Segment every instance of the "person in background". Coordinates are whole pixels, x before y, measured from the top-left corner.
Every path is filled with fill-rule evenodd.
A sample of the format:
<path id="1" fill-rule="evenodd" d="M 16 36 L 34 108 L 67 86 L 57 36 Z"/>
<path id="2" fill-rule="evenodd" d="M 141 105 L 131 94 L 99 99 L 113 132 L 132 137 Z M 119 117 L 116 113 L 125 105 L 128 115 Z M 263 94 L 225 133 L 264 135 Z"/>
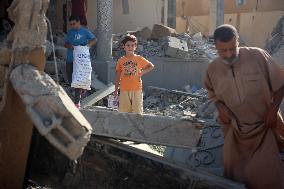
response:
<path id="1" fill-rule="evenodd" d="M 66 72 L 67 73 L 68 81 L 71 85 L 72 81 L 73 65 L 73 52 L 74 46 L 86 46 L 91 47 L 96 44 L 96 38 L 92 32 L 91 32 L 86 28 L 81 26 L 80 22 L 80 18 L 77 16 L 70 16 L 69 21 L 71 27 L 70 31 L 69 29 L 65 38 L 65 48 L 67 48 Z M 80 108 L 80 102 L 82 94 L 84 94 L 85 91 L 83 89 L 75 88 L 75 98 L 74 102 L 76 106 L 76 107 Z"/>
<path id="2" fill-rule="evenodd" d="M 205 79 L 205 87 L 207 88 L 210 100 L 214 102 L 217 108 L 219 114 L 218 118 L 224 133 L 223 159 L 224 163 L 224 176 L 228 178 L 245 184 L 248 189 L 284 189 L 284 175 L 283 162 L 280 157 L 280 151 L 284 146 L 284 125 L 279 113 L 279 107 L 284 95 L 284 70 L 280 65 L 276 64 L 270 55 L 265 51 L 259 48 L 251 47 L 239 47 L 239 36 L 236 28 L 230 25 L 221 25 L 214 31 L 214 42 L 219 55 L 208 67 Z"/>
<path id="3" fill-rule="evenodd" d="M 143 112 L 143 103 L 142 86 L 142 82 L 141 77 L 145 74 L 151 71 L 154 67 L 154 65 L 143 57 L 134 53 L 137 47 L 137 38 L 133 35 L 128 35 L 122 40 L 123 47 L 125 51 L 125 56 L 121 57 L 117 62 L 116 67 L 116 72 L 115 89 L 114 96 L 117 97 L 118 95 L 118 90 L 120 90 L 119 101 L 119 105 L 118 112 L 124 112 L 142 114 Z"/>

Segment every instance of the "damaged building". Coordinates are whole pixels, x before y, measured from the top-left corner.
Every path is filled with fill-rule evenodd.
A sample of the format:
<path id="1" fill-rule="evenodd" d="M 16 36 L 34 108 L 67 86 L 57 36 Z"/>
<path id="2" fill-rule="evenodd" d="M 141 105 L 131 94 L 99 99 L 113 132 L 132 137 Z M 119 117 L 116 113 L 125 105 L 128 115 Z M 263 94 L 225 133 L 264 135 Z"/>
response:
<path id="1" fill-rule="evenodd" d="M 234 25 L 240 32 L 242 45 L 251 45 L 265 48 L 279 63 L 283 65 L 284 45 L 284 4 L 281 0 L 265 1 L 248 0 L 240 1 L 206 0 L 202 1 L 184 0 L 88 0 L 88 9 L 87 13 L 88 27 L 98 38 L 96 46 L 91 49 L 92 64 L 93 68 L 91 89 L 81 103 L 83 108 L 79 111 L 72 106 L 75 91 L 68 85 L 65 67 L 67 50 L 64 46 L 64 38 L 69 27 L 68 18 L 71 14 L 70 9 L 71 0 L 54 1 L 37 0 L 32 3 L 24 0 L 3 0 L 1 4 L 0 62 L 1 68 L 1 102 L 5 101 L 0 118 L 0 123 L 7 126 L 0 129 L 7 137 L 0 137 L 0 178 L 0 188 L 19 188 L 23 184 L 30 189 L 37 188 L 103 188 L 182 188 L 186 189 L 221 188 L 240 189 L 247 188 L 242 184 L 223 178 L 222 148 L 224 141 L 220 126 L 216 121 L 217 113 L 215 105 L 208 100 L 207 92 L 203 87 L 203 80 L 207 67 L 217 54 L 212 38 L 212 32 L 219 24 L 226 23 Z M 138 39 L 137 54 L 144 56 L 155 65 L 155 69 L 143 78 L 144 108 L 145 115 L 120 114 L 114 109 L 107 107 L 107 97 L 114 92 L 115 64 L 118 58 L 125 54 L 120 43 L 126 34 L 134 34 Z M 19 118 L 9 124 L 10 116 L 18 114 Z M 14 13 L 14 20 L 8 16 L 7 8 Z M 15 30 L 12 41 L 8 41 L 11 30 Z M 19 19 L 25 10 L 32 14 Z M 33 14 L 39 15 L 37 22 L 32 19 Z M 24 35 L 25 39 L 16 42 L 17 37 Z M 35 24 L 33 29 L 27 27 L 29 22 Z M 38 34 L 39 40 L 29 40 Z M 21 133 L 23 136 L 12 142 L 11 138 L 17 138 Z M 18 124 L 28 129 L 19 130 Z M 41 28 L 41 36 L 35 28 Z M 45 19 L 45 11 L 50 24 Z M 6 155 L 1 157 L 3 151 Z M 23 10 L 18 8 L 23 5 Z"/>

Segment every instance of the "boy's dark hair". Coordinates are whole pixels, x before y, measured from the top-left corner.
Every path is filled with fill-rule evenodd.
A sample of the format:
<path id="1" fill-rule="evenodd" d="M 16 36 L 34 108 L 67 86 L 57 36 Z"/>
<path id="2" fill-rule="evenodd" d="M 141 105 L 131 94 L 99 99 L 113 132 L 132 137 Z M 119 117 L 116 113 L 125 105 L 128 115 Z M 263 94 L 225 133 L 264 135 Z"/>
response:
<path id="1" fill-rule="evenodd" d="M 128 41 L 137 42 L 137 38 L 133 35 L 126 35 L 122 41 L 122 44 L 125 45 Z"/>
<path id="2" fill-rule="evenodd" d="M 80 17 L 75 15 L 72 15 L 69 17 L 69 21 L 76 21 L 76 22 L 80 21 Z"/>
<path id="3" fill-rule="evenodd" d="M 235 27 L 231 25 L 227 24 L 223 24 L 225 25 L 222 25 L 218 27 L 217 28 L 214 32 L 214 42 L 219 41 L 224 42 L 228 42 L 234 38 L 234 37 L 238 38 L 238 36 L 239 36 L 237 31 Z"/>

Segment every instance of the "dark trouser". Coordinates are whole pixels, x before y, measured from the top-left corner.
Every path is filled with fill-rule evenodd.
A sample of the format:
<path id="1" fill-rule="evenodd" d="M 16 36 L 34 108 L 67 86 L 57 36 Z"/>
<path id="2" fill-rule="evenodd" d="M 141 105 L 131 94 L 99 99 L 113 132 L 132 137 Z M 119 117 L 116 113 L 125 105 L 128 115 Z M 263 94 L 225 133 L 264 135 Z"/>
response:
<path id="1" fill-rule="evenodd" d="M 66 72 L 68 80 L 68 81 L 70 84 L 71 86 L 72 81 L 73 65 L 74 64 L 70 62 L 66 62 Z M 82 95 L 83 94 L 85 90 L 84 89 L 76 88 L 75 87 L 75 92 L 74 103 L 77 104 L 80 102 Z"/>
<path id="2" fill-rule="evenodd" d="M 66 62 L 66 73 L 69 84 L 71 85 L 72 81 L 73 66 L 73 62 Z"/>
<path id="3" fill-rule="evenodd" d="M 84 89 L 76 88 L 75 87 L 75 92 L 74 103 L 77 104 L 80 102 L 81 98 L 81 94 L 83 90 Z"/>

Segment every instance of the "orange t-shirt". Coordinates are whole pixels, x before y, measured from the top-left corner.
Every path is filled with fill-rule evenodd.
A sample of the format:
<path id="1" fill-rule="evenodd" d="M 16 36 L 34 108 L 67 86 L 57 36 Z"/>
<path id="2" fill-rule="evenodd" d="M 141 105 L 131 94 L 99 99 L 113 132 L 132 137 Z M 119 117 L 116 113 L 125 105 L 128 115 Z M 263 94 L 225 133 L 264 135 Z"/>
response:
<path id="1" fill-rule="evenodd" d="M 117 62 L 116 67 L 116 71 L 121 73 L 120 82 L 120 90 L 123 91 L 130 91 L 135 90 L 133 91 L 138 91 L 142 89 L 142 83 L 141 76 L 139 76 L 139 74 L 142 70 L 144 68 L 150 63 L 148 60 L 141 56 L 137 55 L 135 55 L 128 57 L 124 56 L 120 58 Z"/>

